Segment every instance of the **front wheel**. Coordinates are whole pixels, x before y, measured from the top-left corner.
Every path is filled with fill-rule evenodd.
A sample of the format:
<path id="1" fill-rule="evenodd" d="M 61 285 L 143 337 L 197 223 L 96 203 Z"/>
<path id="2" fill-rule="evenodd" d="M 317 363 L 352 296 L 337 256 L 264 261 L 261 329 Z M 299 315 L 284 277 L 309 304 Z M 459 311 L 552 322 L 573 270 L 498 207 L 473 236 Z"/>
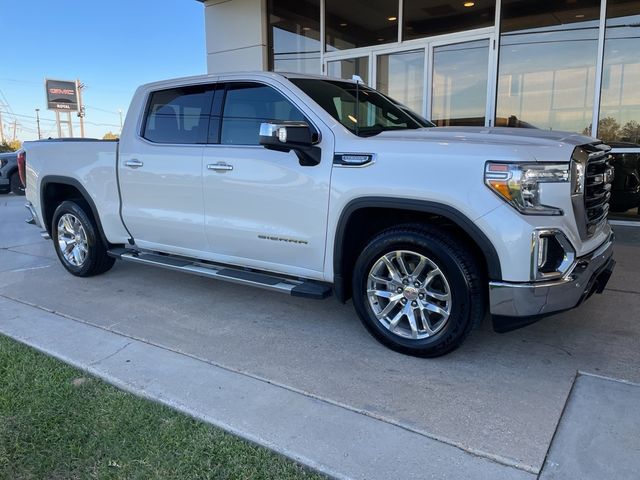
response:
<path id="1" fill-rule="evenodd" d="M 96 223 L 88 212 L 88 207 L 82 201 L 64 201 L 56 209 L 53 216 L 51 230 L 56 252 L 65 269 L 75 276 L 87 277 L 107 272 L 113 265 L 115 260 L 107 255 L 107 247 L 100 237 Z"/>
<path id="2" fill-rule="evenodd" d="M 364 325 L 374 337 L 387 346 L 402 353 L 423 357 L 433 357 L 443 355 L 460 346 L 473 327 L 481 322 L 484 312 L 484 301 L 480 283 L 481 274 L 476 259 L 467 245 L 452 234 L 427 226 L 407 226 L 389 229 L 381 233 L 366 246 L 355 265 L 353 279 L 353 299 L 355 308 Z"/>

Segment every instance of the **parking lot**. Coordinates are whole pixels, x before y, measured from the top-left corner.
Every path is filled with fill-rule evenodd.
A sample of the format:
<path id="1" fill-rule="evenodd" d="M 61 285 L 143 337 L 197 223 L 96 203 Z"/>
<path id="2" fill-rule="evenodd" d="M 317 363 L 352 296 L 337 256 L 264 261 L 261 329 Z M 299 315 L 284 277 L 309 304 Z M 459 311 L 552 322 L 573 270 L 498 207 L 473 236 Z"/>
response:
<path id="1" fill-rule="evenodd" d="M 581 307 L 508 334 L 494 334 L 487 320 L 460 349 L 444 357 L 430 360 L 407 357 L 391 351 L 374 341 L 360 324 L 350 303 L 342 305 L 332 298 L 322 301 L 306 300 L 144 266 L 119 263 L 105 275 L 87 279 L 71 277 L 57 261 L 51 242 L 40 238 L 38 228 L 25 224 L 24 197 L 0 196 L 0 297 L 34 306 L 225 367 L 382 420 L 533 474 L 540 473 L 578 372 L 640 383 L 640 235 L 631 228 L 617 229 L 616 270 L 604 295 L 595 296 Z"/>

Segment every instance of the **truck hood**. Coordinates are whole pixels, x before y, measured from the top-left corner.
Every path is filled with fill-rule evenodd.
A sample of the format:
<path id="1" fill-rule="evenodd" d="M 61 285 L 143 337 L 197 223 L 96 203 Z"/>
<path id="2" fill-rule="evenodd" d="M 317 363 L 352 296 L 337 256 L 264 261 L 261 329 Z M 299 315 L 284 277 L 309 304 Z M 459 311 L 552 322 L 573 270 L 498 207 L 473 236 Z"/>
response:
<path id="1" fill-rule="evenodd" d="M 557 161 L 559 150 L 564 154 L 561 158 L 567 158 L 576 146 L 594 142 L 594 138 L 572 132 L 554 131 L 531 128 L 485 127 L 433 127 L 421 129 L 390 131 L 383 132 L 373 138 L 384 140 L 409 142 L 414 141 L 423 141 L 445 143 L 464 143 L 486 145 L 516 146 L 528 150 L 537 161 Z"/>

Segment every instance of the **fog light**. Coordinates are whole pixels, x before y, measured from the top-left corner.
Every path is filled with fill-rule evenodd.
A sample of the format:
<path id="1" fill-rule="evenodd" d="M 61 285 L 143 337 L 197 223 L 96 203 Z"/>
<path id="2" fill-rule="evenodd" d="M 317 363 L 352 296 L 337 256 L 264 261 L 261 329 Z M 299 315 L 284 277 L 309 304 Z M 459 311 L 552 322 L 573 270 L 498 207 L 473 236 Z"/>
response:
<path id="1" fill-rule="evenodd" d="M 575 251 L 568 239 L 560 230 L 536 230 L 533 234 L 532 245 L 531 280 L 548 280 L 562 277 L 570 271 L 574 265 L 576 256 Z"/>

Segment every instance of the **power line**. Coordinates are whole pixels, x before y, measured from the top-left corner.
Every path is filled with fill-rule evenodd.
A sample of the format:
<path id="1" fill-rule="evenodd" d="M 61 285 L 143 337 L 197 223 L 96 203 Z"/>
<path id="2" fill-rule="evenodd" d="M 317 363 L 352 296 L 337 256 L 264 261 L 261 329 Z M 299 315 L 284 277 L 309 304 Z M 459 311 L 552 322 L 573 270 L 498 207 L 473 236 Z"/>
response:
<path id="1" fill-rule="evenodd" d="M 26 118 L 36 120 L 36 117 L 31 115 L 17 114 L 10 112 L 4 111 L 2 112 L 15 117 Z M 117 124 L 103 123 L 99 123 L 95 122 L 85 121 L 85 123 L 95 126 L 100 126 L 119 127 L 119 125 Z M 40 118 L 40 122 L 51 122 L 56 123 L 56 121 L 50 119 Z"/>
<path id="2" fill-rule="evenodd" d="M 119 113 L 120 112 L 103 109 L 97 107 L 89 106 L 85 104 L 85 107 L 89 109 L 94 110 L 100 111 L 106 113 L 110 113 L 115 115 L 119 115 Z"/>

